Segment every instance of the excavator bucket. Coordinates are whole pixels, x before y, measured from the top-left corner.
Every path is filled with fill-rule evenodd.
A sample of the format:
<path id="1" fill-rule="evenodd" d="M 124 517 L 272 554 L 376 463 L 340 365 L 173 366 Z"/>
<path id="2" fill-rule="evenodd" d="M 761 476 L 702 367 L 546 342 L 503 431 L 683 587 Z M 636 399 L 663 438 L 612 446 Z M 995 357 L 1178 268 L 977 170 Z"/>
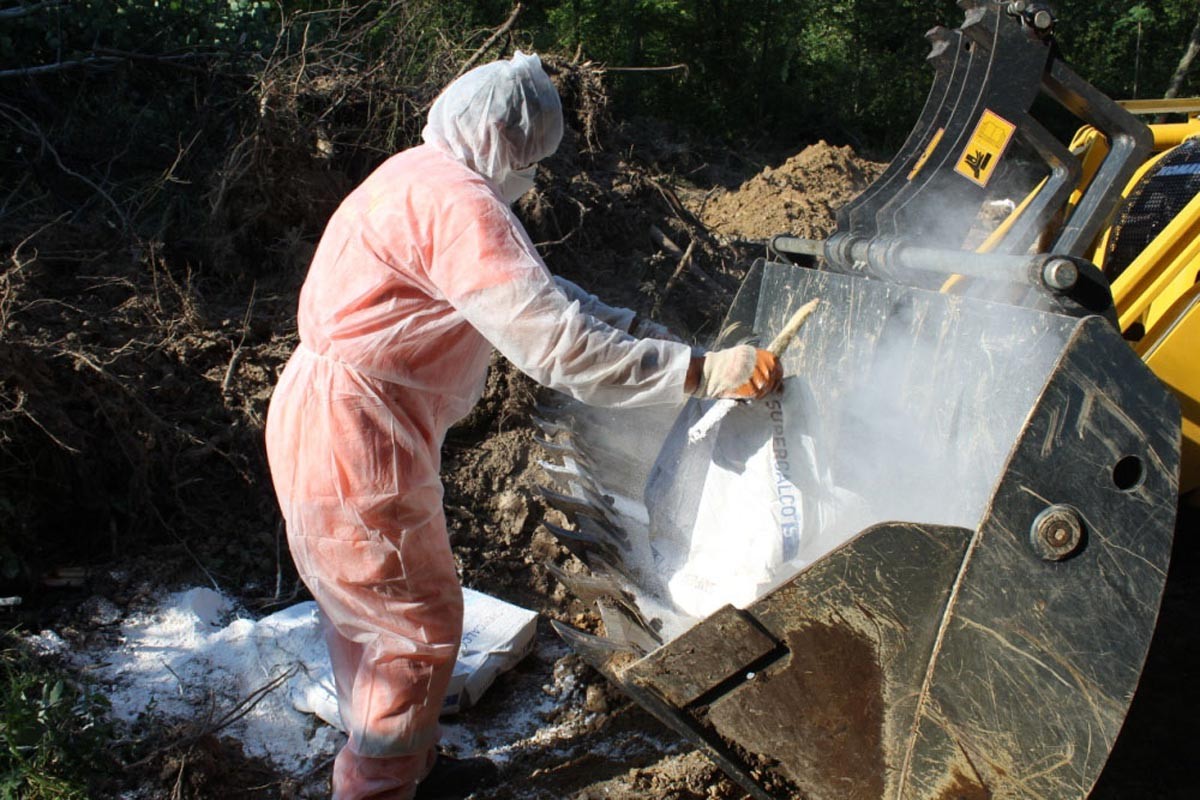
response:
<path id="1" fill-rule="evenodd" d="M 1151 639 L 1172 545 L 1180 431 L 1176 403 L 1102 316 L 1070 317 L 782 264 L 759 267 L 753 330 L 768 336 L 793 308 L 816 296 L 822 304 L 784 360 L 789 377 L 776 399 L 734 409 L 705 441 L 688 442 L 687 430 L 703 411 L 695 402 L 677 418 L 647 409 L 614 426 L 611 413 L 576 406 L 544 411 L 578 434 L 559 436 L 564 487 L 577 498 L 569 514 L 589 531 L 570 545 L 591 574 L 565 577 L 568 588 L 599 605 L 607 636 L 595 637 L 559 625 L 562 635 L 617 686 L 703 749 L 754 798 L 1085 796 L 1097 777 L 1121 726 Z"/>
<path id="2" fill-rule="evenodd" d="M 1073 76 L 1048 46 L 1052 23 L 1040 4 L 971 1 L 962 29 L 934 32 L 935 83 L 918 127 L 886 174 L 840 214 L 838 234 L 819 244 L 778 236 L 774 260 L 755 263 L 731 308 L 717 345 L 772 339 L 805 302 L 819 303 L 782 359 L 787 377 L 778 395 L 736 407 L 703 437 L 694 435 L 710 404 L 692 400 L 682 409 L 608 411 L 560 401 L 541 408 L 548 502 L 564 510 L 573 527 L 551 529 L 583 564 L 554 569 L 565 586 L 600 610 L 602 637 L 557 624 L 558 633 L 614 684 L 709 755 L 750 797 L 825 800 L 1086 796 L 1099 775 L 1124 719 L 1150 643 L 1167 572 L 1178 491 L 1180 416 L 1178 403 L 1120 336 L 1104 276 L 1081 258 L 1097 215 L 1109 215 L 1144 138 L 1136 122 Z M 1036 91 L 1014 97 L 1003 76 L 1032 83 L 1103 128 L 1114 144 L 1081 191 L 1067 186 L 1085 171 L 1024 116 Z M 1048 166 L 996 230 L 980 232 L 980 216 L 959 212 L 965 203 L 987 204 L 992 180 L 1012 187 L 1006 137 L 1048 157 Z M 997 120 L 1018 122 L 1000 138 L 978 136 Z M 822 257 L 819 270 L 786 261 L 802 252 Z"/>

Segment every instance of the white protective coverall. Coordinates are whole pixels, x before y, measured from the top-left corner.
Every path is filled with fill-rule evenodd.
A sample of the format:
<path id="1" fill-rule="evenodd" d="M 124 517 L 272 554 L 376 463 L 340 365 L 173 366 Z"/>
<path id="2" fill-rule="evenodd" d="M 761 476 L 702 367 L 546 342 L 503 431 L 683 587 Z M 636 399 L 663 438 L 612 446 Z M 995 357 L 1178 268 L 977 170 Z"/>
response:
<path id="1" fill-rule="evenodd" d="M 350 739 L 334 763 L 334 798 L 409 797 L 434 762 L 439 713 L 462 633 L 462 601 L 442 510 L 440 451 L 446 430 L 469 411 L 480 396 L 493 346 L 534 380 L 594 405 L 682 404 L 691 350 L 679 342 L 635 338 L 624 331 L 634 314 L 609 308 L 574 285 L 553 280 L 508 203 L 529 185 L 524 169 L 553 152 L 562 136 L 560 98 L 536 56 L 518 55 L 477 68 L 452 83 L 434 102 L 423 135 L 425 143 L 390 158 L 347 197 L 328 223 L 302 289 L 298 313 L 299 345 L 283 371 L 271 402 L 265 433 L 270 466 L 297 570 L 322 609 L 342 715 Z"/>

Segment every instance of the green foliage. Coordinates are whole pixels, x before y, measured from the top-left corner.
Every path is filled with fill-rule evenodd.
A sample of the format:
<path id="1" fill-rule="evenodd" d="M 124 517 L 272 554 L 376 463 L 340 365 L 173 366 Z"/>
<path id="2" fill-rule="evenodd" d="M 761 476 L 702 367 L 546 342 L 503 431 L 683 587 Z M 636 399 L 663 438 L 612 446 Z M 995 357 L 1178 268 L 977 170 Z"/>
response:
<path id="1" fill-rule="evenodd" d="M 958 25 L 963 17 L 954 0 L 527 0 L 512 41 L 523 48 L 572 53 L 615 67 L 687 66 L 673 73 L 612 71 L 610 78 L 618 113 L 673 118 L 719 134 L 797 140 L 823 135 L 891 146 L 902 139 L 921 104 L 930 79 L 922 34 L 935 24 Z M 262 0 L 81 0 L 0 24 L 0 68 L 103 61 L 115 52 L 166 54 L 202 52 L 269 58 L 270 53 L 297 51 L 302 43 L 338 37 L 348 17 L 333 0 L 280 4 Z M 1059 36 L 1063 51 L 1083 76 L 1114 97 L 1162 94 L 1198 14 L 1195 3 L 1181 0 L 1058 0 Z M 371 35 L 357 39 L 350 54 L 365 64 L 389 49 L 398 34 L 424 44 L 410 51 L 413 66 L 427 65 L 449 44 L 477 45 L 512 11 L 512 0 L 447 0 L 429 5 L 414 29 L 412 4 L 375 1 L 354 4 L 354 17 L 371 21 Z M 176 119 L 181 110 L 173 106 L 153 113 Z M 303 25 L 284 24 L 303 15 Z"/>
<path id="2" fill-rule="evenodd" d="M 151 189 L 143 181 L 114 186 L 111 178 L 91 175 L 94 168 L 104 176 L 126 176 L 145 169 L 146 164 L 170 165 L 197 130 L 222 122 L 213 117 L 238 100 L 228 84 L 215 93 L 216 76 L 240 70 L 274 46 L 278 25 L 278 6 L 265 0 L 76 0 L 0 21 L 0 71 L 8 73 L 0 76 L 0 177 L 44 174 L 47 163 L 57 167 L 54 183 L 27 185 L 27 192 L 47 191 L 73 204 L 76 215 L 125 209 L 120 224 L 131 224 L 129 205 L 142 203 Z"/>
<path id="3" fill-rule="evenodd" d="M 674 118 L 720 135 L 783 138 L 797 141 L 820 135 L 895 139 L 916 115 L 929 80 L 924 63 L 925 43 L 921 34 L 935 23 L 957 23 L 954 0 L 805 0 L 564 0 L 536 4 L 523 21 L 534 32 L 533 45 L 582 54 L 613 67 L 656 67 L 685 64 L 685 69 L 670 73 L 616 71 L 611 74 L 618 112 Z"/>
<path id="4" fill-rule="evenodd" d="M 102 697 L 78 686 L 66 675 L 39 662 L 29 655 L 16 649 L 0 651 L 0 800 L 39 800 L 85 798 L 90 795 L 86 776 L 100 776 L 113 766 L 107 748 L 112 736 L 105 722 L 107 703 Z"/>
<path id="5" fill-rule="evenodd" d="M 903 139 L 921 106 L 932 75 L 923 60 L 928 49 L 922 34 L 935 24 L 956 27 L 964 16 L 952 0 L 555 0 L 531 4 L 522 21 L 536 46 L 573 52 L 580 47 L 584 55 L 612 66 L 641 67 L 686 64 L 686 73 L 612 73 L 618 111 L 672 117 L 724 135 L 754 135 L 801 142 L 818 135 L 892 147 Z M 1059 15 L 1058 37 L 1065 55 L 1085 78 L 1115 97 L 1162 95 L 1196 21 L 1197 4 L 1183 0 L 1061 0 L 1054 4 Z M 501 20 L 507 3 L 477 3 L 476 22 Z"/>
<path id="6" fill-rule="evenodd" d="M 1184 0 L 1145 0 L 1135 3 L 1106 0 L 1099 2 L 1080 0 L 1059 0 L 1059 40 L 1065 57 L 1081 75 L 1107 94 L 1117 98 L 1128 98 L 1136 95 L 1143 98 L 1162 96 L 1185 48 L 1200 9 L 1195 3 Z M 1184 93 L 1190 91 L 1185 84 Z"/>
<path id="7" fill-rule="evenodd" d="M 279 17 L 276 5 L 266 0 L 111 0 L 76 0 L 71 3 L 49 8 L 4 22 L 0 35 L 0 65 L 8 67 L 29 67 L 103 57 L 114 52 L 170 53 L 192 48 L 206 48 L 212 50 L 262 50 L 269 46 Z"/>

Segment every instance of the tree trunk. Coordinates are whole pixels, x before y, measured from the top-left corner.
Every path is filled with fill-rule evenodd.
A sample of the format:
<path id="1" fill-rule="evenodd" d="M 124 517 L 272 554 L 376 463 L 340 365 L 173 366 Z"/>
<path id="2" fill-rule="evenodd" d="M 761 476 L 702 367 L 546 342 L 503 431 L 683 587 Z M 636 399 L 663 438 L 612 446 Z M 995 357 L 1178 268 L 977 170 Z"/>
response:
<path id="1" fill-rule="evenodd" d="M 1190 35 L 1188 44 L 1164 95 L 1165 98 L 1173 98 L 1177 96 L 1185 78 L 1195 58 L 1200 51 L 1200 20 L 1199 18 Z"/>

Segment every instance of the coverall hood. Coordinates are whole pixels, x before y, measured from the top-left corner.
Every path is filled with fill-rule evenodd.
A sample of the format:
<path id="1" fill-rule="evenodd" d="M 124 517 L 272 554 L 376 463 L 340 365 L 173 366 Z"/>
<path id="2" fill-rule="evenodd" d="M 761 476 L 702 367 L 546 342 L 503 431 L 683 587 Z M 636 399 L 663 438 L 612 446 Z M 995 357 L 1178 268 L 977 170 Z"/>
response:
<path id="1" fill-rule="evenodd" d="M 563 116 L 558 92 L 543 69 L 539 57 L 517 51 L 511 60 L 496 61 L 473 69 L 452 82 L 434 101 L 421 136 L 425 142 L 443 150 L 495 184 L 509 202 L 516 199 L 516 187 L 528 188 L 517 173 L 550 155 L 557 149 L 563 134 Z"/>

